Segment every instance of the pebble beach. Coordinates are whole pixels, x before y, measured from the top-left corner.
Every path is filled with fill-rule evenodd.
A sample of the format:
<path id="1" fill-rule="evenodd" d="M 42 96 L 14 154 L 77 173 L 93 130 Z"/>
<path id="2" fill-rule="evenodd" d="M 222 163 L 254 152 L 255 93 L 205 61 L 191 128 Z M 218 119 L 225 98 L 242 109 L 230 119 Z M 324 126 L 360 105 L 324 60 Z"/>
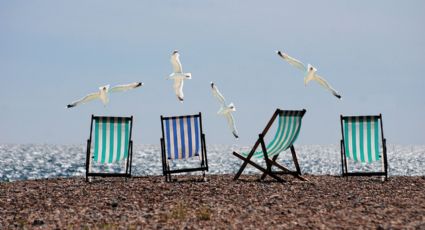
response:
<path id="1" fill-rule="evenodd" d="M 180 229 L 354 229 L 425 229 L 425 176 L 393 176 L 383 183 L 379 177 L 346 178 L 328 175 L 305 175 L 306 181 L 301 181 L 290 176 L 285 177 L 286 182 L 280 183 L 270 179 L 259 181 L 259 175 L 244 175 L 239 180 L 233 181 L 233 175 L 226 175 L 208 175 L 206 182 L 200 181 L 198 175 L 189 175 L 174 177 L 178 180 L 169 184 L 160 176 L 138 177 L 128 179 L 118 178 L 96 178 L 90 183 L 85 182 L 84 177 L 61 178 L 4 182 L 0 183 L 0 229 Z"/>

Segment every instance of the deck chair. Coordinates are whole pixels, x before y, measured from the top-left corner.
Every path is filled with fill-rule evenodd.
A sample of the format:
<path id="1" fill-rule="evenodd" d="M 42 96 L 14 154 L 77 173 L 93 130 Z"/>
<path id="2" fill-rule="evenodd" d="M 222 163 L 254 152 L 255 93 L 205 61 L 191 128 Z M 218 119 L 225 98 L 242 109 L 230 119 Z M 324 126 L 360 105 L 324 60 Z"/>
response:
<path id="1" fill-rule="evenodd" d="M 162 138 L 160 139 L 162 160 L 163 172 L 166 181 L 171 182 L 171 174 L 186 172 L 202 171 L 203 179 L 205 181 L 205 171 L 208 171 L 208 165 L 205 140 L 205 136 L 202 130 L 202 120 L 201 113 L 192 115 L 168 117 L 161 116 Z M 199 166 L 179 168 L 177 169 L 170 166 L 171 162 L 177 160 L 183 160 L 195 157 L 199 159 Z"/>
<path id="2" fill-rule="evenodd" d="M 386 140 L 384 137 L 382 122 L 382 114 L 378 115 L 368 116 L 345 116 L 341 115 L 341 128 L 342 132 L 341 149 L 341 160 L 342 176 L 384 176 L 386 181 L 388 177 L 387 148 L 386 147 Z M 380 160 L 382 163 L 382 171 L 354 172 L 349 172 L 347 158 L 352 159 L 354 162 L 369 163 Z"/>
<path id="3" fill-rule="evenodd" d="M 87 142 L 86 173 L 86 181 L 89 181 L 89 177 L 131 177 L 131 169 L 132 159 L 133 143 L 131 139 L 133 119 L 133 117 L 110 117 L 96 116 L 92 115 L 91 120 L 90 136 Z M 92 167 L 94 163 L 105 165 L 115 163 L 121 164 L 120 167 L 125 169 L 125 171 L 121 173 L 95 172 L 92 172 Z"/>
<path id="4" fill-rule="evenodd" d="M 258 138 L 250 152 L 240 154 L 236 152 L 232 153 L 244 162 L 235 176 L 234 180 L 238 179 L 247 165 L 248 164 L 252 165 L 263 173 L 260 179 L 264 179 L 267 175 L 281 182 L 284 181 L 279 175 L 284 174 L 290 174 L 302 180 L 306 180 L 301 175 L 301 171 L 298 162 L 295 150 L 293 144 L 297 138 L 301 127 L 301 122 L 306 110 L 296 110 L 294 111 L 277 109 L 266 126 L 262 133 L 260 133 Z M 293 160 L 296 170 L 294 171 L 287 168 L 277 163 L 276 161 L 280 153 L 288 149 L 291 150 Z M 265 143 L 264 138 L 272 125 L 277 117 L 279 122 L 276 133 L 273 140 L 267 145 Z M 252 157 L 264 158 L 267 168 L 264 168 L 251 160 Z M 272 171 L 272 166 L 275 166 L 282 171 Z M 261 151 L 256 151 L 259 146 L 261 146 Z"/>

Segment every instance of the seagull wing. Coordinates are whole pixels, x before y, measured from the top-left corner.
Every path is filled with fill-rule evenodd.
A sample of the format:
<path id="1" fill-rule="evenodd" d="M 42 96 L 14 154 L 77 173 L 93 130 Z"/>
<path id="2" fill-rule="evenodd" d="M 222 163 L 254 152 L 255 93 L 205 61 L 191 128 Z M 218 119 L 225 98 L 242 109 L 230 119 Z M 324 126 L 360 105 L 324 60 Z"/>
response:
<path id="1" fill-rule="evenodd" d="M 70 104 L 67 105 L 67 108 L 71 108 L 77 106 L 77 105 L 85 103 L 93 100 L 98 99 L 100 98 L 100 94 L 98 92 L 96 93 L 92 93 L 84 97 L 79 100 L 75 101 Z"/>
<path id="2" fill-rule="evenodd" d="M 328 90 L 336 97 L 340 99 L 341 97 L 337 91 L 331 87 L 329 83 L 322 77 L 316 74 L 314 76 L 314 80 L 315 80 L 321 85 Z"/>
<path id="3" fill-rule="evenodd" d="M 290 56 L 285 53 L 279 51 L 277 52 L 280 57 L 286 61 L 291 65 L 301 70 L 302 71 L 307 71 L 307 69 L 305 65 L 300 61 Z"/>
<path id="4" fill-rule="evenodd" d="M 117 92 L 126 91 L 128 90 L 137 88 L 143 85 L 143 83 L 141 82 L 133 82 L 135 83 L 125 84 L 123 85 L 119 85 L 115 86 L 110 89 L 109 88 L 109 92 Z"/>
<path id="5" fill-rule="evenodd" d="M 240 137 L 238 135 L 238 134 L 234 120 L 234 119 L 233 115 L 229 112 L 230 113 L 226 113 L 225 116 L 227 120 L 229 128 L 231 129 L 232 133 L 235 137 L 236 138 Z"/>
<path id="6" fill-rule="evenodd" d="M 214 83 L 211 82 L 211 85 L 213 96 L 216 97 L 219 102 L 224 106 L 225 106 L 225 99 L 224 97 L 220 92 Z"/>
<path id="7" fill-rule="evenodd" d="M 173 87 L 176 95 L 178 99 L 182 102 L 183 102 L 184 98 L 183 89 L 184 81 L 181 79 L 176 79 L 175 78 Z"/>
<path id="8" fill-rule="evenodd" d="M 173 72 L 177 73 L 181 73 L 183 72 L 181 63 L 179 59 L 179 55 L 178 53 L 174 53 L 174 55 L 173 53 L 171 57 L 171 61 L 173 68 Z"/>

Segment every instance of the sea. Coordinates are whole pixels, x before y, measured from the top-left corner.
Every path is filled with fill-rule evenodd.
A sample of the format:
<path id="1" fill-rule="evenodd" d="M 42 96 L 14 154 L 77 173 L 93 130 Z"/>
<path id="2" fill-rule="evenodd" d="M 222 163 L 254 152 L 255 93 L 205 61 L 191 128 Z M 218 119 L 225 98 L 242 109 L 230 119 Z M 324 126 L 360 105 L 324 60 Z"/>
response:
<path id="1" fill-rule="evenodd" d="M 0 182 L 8 182 L 20 180 L 29 180 L 51 178 L 85 177 L 86 145 L 17 144 L 0 144 Z M 340 145 L 299 145 L 295 147 L 302 174 L 327 175 L 340 175 L 341 168 Z M 390 176 L 425 176 L 425 145 L 387 145 L 387 151 Z M 234 152 L 248 152 L 251 146 L 225 145 L 207 145 L 207 151 L 209 170 L 206 174 L 235 174 L 241 166 L 242 161 L 231 153 Z M 141 176 L 162 175 L 162 168 L 161 151 L 159 145 L 145 145 L 134 145 L 132 168 L 132 176 Z M 365 164 L 349 162 L 350 170 L 380 170 L 382 166 L 380 161 L 370 164 Z M 200 160 L 196 159 L 172 161 L 170 166 L 173 168 L 198 166 Z M 294 169 L 291 152 L 287 151 L 280 154 L 278 161 L 289 168 Z M 93 170 L 113 172 L 122 171 L 122 164 L 113 164 L 104 166 L 95 166 Z M 259 171 L 251 166 L 248 166 L 243 173 L 250 174 L 259 174 Z M 253 160 L 264 167 L 264 160 L 260 158 Z"/>

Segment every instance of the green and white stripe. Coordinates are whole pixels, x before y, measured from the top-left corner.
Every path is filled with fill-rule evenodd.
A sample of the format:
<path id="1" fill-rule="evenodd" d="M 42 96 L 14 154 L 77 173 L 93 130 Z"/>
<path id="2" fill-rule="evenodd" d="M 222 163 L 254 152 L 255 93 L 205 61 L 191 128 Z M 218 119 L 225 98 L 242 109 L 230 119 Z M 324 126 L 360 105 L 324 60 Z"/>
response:
<path id="1" fill-rule="evenodd" d="M 343 122 L 345 153 L 348 158 L 352 159 L 357 162 L 372 162 L 380 159 L 380 154 L 379 149 L 380 143 L 380 139 L 379 122 L 377 117 L 363 116 L 358 117 L 348 117 L 343 119 Z"/>
<path id="2" fill-rule="evenodd" d="M 296 140 L 298 136 L 301 127 L 302 119 L 302 114 L 294 112 L 292 113 L 282 113 L 279 117 L 279 122 L 277 130 L 274 139 L 266 146 L 268 157 L 271 157 L 281 153 L 291 147 Z M 260 158 L 264 157 L 263 151 L 259 151 L 254 153 L 254 157 Z M 244 153 L 244 155 L 248 155 L 248 153 Z"/>
<path id="3" fill-rule="evenodd" d="M 128 154 L 129 143 L 130 127 L 130 120 L 123 118 L 116 118 L 100 117 L 95 119 L 94 126 L 94 152 L 93 150 L 94 161 L 102 163 L 112 163 L 120 161 L 127 158 Z"/>

